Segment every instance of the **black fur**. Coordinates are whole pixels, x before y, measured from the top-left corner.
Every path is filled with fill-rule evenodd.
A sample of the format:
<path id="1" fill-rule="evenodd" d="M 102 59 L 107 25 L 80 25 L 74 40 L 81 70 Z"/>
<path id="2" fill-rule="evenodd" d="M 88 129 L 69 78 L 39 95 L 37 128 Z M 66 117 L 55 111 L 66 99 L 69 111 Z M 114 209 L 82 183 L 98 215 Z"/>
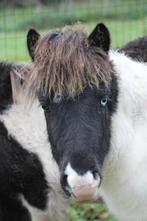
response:
<path id="1" fill-rule="evenodd" d="M 8 106 L 12 104 L 12 90 L 11 86 L 10 71 L 12 70 L 13 66 L 14 65 L 10 63 L 0 62 L 0 113 L 5 110 L 5 109 L 9 107 Z"/>
<path id="2" fill-rule="evenodd" d="M 27 38 L 27 45 L 29 54 L 32 59 L 33 61 L 34 59 L 34 54 L 36 42 L 37 42 L 40 36 L 40 35 L 35 29 L 31 29 L 28 31 Z"/>
<path id="3" fill-rule="evenodd" d="M 2 122 L 0 122 L 0 206 L 1 204 L 0 211 L 4 218 L 0 220 L 5 221 L 16 220 L 14 221 L 30 220 L 27 210 L 23 207 L 21 202 L 18 197 L 22 194 L 29 204 L 39 209 L 43 210 L 46 208 L 48 187 L 46 182 L 45 177 L 42 166 L 38 158 L 34 153 L 30 153 L 21 147 L 19 143 L 11 137 Z M 11 212 L 12 208 L 11 205 L 13 205 L 14 209 L 12 213 Z"/>
<path id="4" fill-rule="evenodd" d="M 54 103 L 48 99 L 43 99 L 40 94 L 39 98 L 44 109 L 46 118 L 47 124 L 48 133 L 51 144 L 53 155 L 59 166 L 61 171 L 61 184 L 65 190 L 66 189 L 65 185 L 66 185 L 64 178 L 64 171 L 66 166 L 69 161 L 71 165 L 79 174 L 83 174 L 89 170 L 94 174 L 98 172 L 101 177 L 101 168 L 103 164 L 104 159 L 107 154 L 109 150 L 111 119 L 111 117 L 116 108 L 117 100 L 117 82 L 114 76 L 110 86 L 107 90 L 102 84 L 99 89 L 87 87 L 81 94 L 73 99 L 65 96 L 60 103 Z M 104 108 L 101 104 L 101 100 L 104 98 L 108 98 L 108 103 Z"/>
<path id="5" fill-rule="evenodd" d="M 97 25 L 91 34 L 90 33 L 89 40 L 91 45 L 94 46 L 101 48 L 106 52 L 108 52 L 110 48 L 110 35 L 109 31 L 106 26 L 102 23 L 101 23 L 97 24 Z"/>
<path id="6" fill-rule="evenodd" d="M 120 52 L 124 52 L 127 55 L 136 60 L 140 61 L 147 62 L 147 36 L 143 36 L 145 37 L 139 38 L 137 39 L 128 43 L 119 49 Z"/>
<path id="7" fill-rule="evenodd" d="M 20 201 L 14 197 L 15 198 L 11 197 L 2 196 L 1 194 L 0 199 L 0 221 L 31 221 L 31 218 L 29 213 L 26 208 L 24 208 Z"/>

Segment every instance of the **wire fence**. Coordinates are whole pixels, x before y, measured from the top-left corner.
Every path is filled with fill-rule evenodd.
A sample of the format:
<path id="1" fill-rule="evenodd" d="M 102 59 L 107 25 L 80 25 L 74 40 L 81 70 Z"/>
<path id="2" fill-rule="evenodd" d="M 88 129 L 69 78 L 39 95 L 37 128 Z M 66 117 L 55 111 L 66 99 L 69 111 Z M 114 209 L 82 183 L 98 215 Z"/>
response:
<path id="1" fill-rule="evenodd" d="M 22 4 L 10 4 L 13 0 L 8 0 L 4 2 L 1 0 L 0 3 L 0 54 L 1 60 L 22 61 L 26 61 L 29 59 L 26 48 L 26 36 L 27 32 L 30 27 L 34 27 L 41 32 L 45 32 L 53 28 L 61 27 L 65 25 L 69 25 L 73 24 L 78 21 L 82 22 L 84 27 L 85 27 L 86 31 L 90 32 L 97 22 L 104 22 L 110 30 L 112 38 L 112 47 L 119 47 L 123 45 L 123 44 L 136 38 L 147 34 L 147 0 L 88 0 L 58 0 L 54 1 L 48 0 L 41 2 L 41 0 L 34 0 L 34 2 L 37 1 L 37 4 L 25 4 L 27 0 L 17 0 L 17 2 Z"/>

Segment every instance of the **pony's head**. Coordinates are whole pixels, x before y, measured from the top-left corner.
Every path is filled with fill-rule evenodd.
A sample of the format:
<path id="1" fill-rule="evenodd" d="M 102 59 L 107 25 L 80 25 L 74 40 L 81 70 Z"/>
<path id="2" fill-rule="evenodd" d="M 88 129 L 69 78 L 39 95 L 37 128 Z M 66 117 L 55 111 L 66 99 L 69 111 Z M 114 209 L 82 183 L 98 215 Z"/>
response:
<path id="1" fill-rule="evenodd" d="M 32 29 L 28 32 L 27 41 L 29 53 L 33 61 L 33 67 L 31 73 L 29 81 L 30 94 L 31 98 L 37 92 L 40 103 L 43 107 L 46 119 L 48 135 L 52 150 L 53 156 L 59 166 L 61 178 L 61 184 L 65 192 L 70 195 L 72 194 L 76 196 L 78 200 L 89 199 L 93 199 L 102 178 L 101 173 L 104 160 L 109 150 L 110 144 L 110 139 L 111 117 L 114 112 L 117 98 L 116 81 L 113 71 L 113 67 L 109 59 L 108 53 L 110 45 L 110 37 L 108 29 L 102 24 L 98 24 L 88 37 L 79 27 L 66 27 L 62 30 L 48 33 L 42 36 Z"/>

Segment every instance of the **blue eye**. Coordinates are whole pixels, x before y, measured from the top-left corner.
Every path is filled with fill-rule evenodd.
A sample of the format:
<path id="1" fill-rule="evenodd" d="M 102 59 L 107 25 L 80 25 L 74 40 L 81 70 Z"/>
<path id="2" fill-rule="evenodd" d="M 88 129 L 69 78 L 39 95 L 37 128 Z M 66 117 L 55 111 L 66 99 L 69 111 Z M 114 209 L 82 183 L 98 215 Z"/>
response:
<path id="1" fill-rule="evenodd" d="M 106 97 L 101 99 L 101 104 L 103 107 L 106 106 L 108 99 Z"/>
<path id="2" fill-rule="evenodd" d="M 62 99 L 62 95 L 58 93 L 56 94 L 55 95 L 53 99 L 53 102 L 56 103 L 60 103 Z"/>

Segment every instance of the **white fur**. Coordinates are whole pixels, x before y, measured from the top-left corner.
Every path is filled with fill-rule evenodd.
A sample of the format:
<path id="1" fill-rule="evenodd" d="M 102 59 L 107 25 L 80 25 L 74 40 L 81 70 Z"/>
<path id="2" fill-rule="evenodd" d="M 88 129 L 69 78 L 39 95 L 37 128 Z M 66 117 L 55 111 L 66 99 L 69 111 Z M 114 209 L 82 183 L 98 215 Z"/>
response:
<path id="1" fill-rule="evenodd" d="M 100 192 L 111 212 L 116 215 L 119 221 L 147 221 L 147 65 L 142 63 L 136 62 L 125 56 L 116 52 L 111 52 L 110 57 L 117 73 L 118 83 L 118 104 L 117 109 L 112 118 L 111 145 L 110 151 L 104 163 L 103 170 L 103 179 Z"/>
<path id="2" fill-rule="evenodd" d="M 20 196 L 24 205 L 28 208 L 32 215 L 33 221 L 44 221 L 48 220 L 57 221 L 65 220 L 64 213 L 65 208 L 67 201 L 60 187 L 59 171 L 57 165 L 54 160 L 52 156 L 51 149 L 48 140 L 46 125 L 44 114 L 42 108 L 36 102 L 31 109 L 24 108 L 24 104 L 13 104 L 11 108 L 2 115 L 0 115 L 0 119 L 8 129 L 9 134 L 15 138 L 22 146 L 30 152 L 36 153 L 42 164 L 46 178 L 52 191 L 49 191 L 48 202 L 48 209 L 44 213 L 30 206 L 24 198 Z"/>
<path id="3" fill-rule="evenodd" d="M 95 180 L 93 174 L 89 171 L 88 171 L 84 174 L 83 175 L 79 175 L 72 167 L 70 163 L 68 163 L 66 168 L 65 169 L 65 173 L 67 176 L 67 181 L 70 187 L 73 189 L 78 186 L 83 186 L 87 185 L 98 186 L 100 182 L 100 179 Z"/>

